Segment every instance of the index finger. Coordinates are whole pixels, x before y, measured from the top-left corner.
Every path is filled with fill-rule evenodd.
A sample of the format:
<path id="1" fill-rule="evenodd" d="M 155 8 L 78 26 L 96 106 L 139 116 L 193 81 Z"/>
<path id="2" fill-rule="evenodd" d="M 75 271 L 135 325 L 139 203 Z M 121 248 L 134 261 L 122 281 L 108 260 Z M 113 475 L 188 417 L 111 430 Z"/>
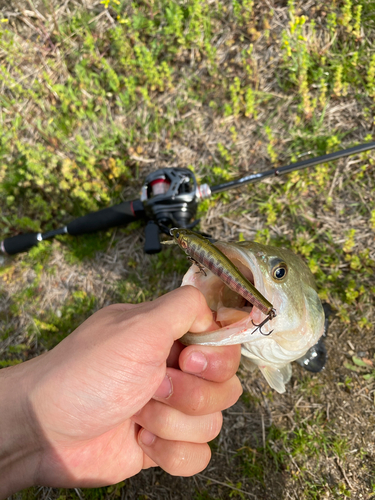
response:
<path id="1" fill-rule="evenodd" d="M 221 346 L 215 346 L 217 347 L 198 345 L 191 345 L 182 350 L 179 356 L 179 368 L 186 373 L 190 373 L 208 380 L 216 382 L 223 382 L 233 377 L 237 373 L 241 358 L 241 345 Z"/>

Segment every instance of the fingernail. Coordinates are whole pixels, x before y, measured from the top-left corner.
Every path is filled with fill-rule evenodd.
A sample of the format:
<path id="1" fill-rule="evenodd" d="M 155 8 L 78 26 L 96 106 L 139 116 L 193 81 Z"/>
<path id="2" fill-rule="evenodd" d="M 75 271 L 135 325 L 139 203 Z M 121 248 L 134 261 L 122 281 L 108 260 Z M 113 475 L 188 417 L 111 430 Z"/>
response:
<path id="1" fill-rule="evenodd" d="M 193 374 L 201 374 L 207 367 L 208 363 L 207 359 L 203 353 L 199 351 L 193 351 L 189 356 L 185 362 L 184 371 Z"/>
<path id="2" fill-rule="evenodd" d="M 142 429 L 139 436 L 140 441 L 146 446 L 151 446 L 155 440 L 156 438 L 156 436 L 154 434 L 147 430 L 146 429 Z"/>
<path id="3" fill-rule="evenodd" d="M 163 381 L 157 390 L 154 395 L 155 398 L 166 399 L 168 399 L 172 394 L 173 390 L 173 386 L 171 378 L 169 375 L 166 375 Z"/>

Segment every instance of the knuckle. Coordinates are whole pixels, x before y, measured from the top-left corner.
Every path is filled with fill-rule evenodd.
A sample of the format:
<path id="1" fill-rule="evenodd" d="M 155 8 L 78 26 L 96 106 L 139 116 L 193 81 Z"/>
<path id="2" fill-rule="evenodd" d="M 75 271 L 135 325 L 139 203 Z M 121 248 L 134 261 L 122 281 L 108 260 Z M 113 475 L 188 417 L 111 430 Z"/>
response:
<path id="1" fill-rule="evenodd" d="M 217 413 L 211 415 L 210 417 L 211 417 L 208 424 L 207 435 L 207 441 L 209 441 L 215 438 L 220 432 L 222 427 L 223 419 L 221 412 L 217 412 Z"/>
<path id="2" fill-rule="evenodd" d="M 163 418 L 159 419 L 158 420 L 159 430 L 160 436 L 164 436 L 168 439 L 169 437 L 175 433 L 177 426 L 178 428 L 177 416 L 175 412 L 170 412 L 168 407 L 167 407 L 165 412 L 163 412 Z"/>
<path id="3" fill-rule="evenodd" d="M 183 303 L 184 303 L 184 307 L 193 310 L 195 310 L 197 306 L 201 306 L 202 300 L 205 300 L 201 292 L 196 288 L 192 286 L 184 286 L 179 289 L 184 290 L 186 296 L 182 297 Z"/>
<path id="4" fill-rule="evenodd" d="M 189 285 L 181 287 L 188 296 L 189 296 L 190 300 L 195 301 L 201 301 L 203 297 L 202 293 L 196 287 Z"/>
<path id="5" fill-rule="evenodd" d="M 226 346 L 224 351 L 220 353 L 221 355 L 219 358 L 220 371 L 223 373 L 223 377 L 227 378 L 235 374 L 238 368 L 240 360 L 240 350 L 239 346 Z"/>
<path id="6" fill-rule="evenodd" d="M 233 400 L 233 403 L 231 404 L 234 404 L 242 394 L 243 392 L 243 388 L 239 378 L 236 375 L 232 377 L 233 388 L 231 392 Z"/>

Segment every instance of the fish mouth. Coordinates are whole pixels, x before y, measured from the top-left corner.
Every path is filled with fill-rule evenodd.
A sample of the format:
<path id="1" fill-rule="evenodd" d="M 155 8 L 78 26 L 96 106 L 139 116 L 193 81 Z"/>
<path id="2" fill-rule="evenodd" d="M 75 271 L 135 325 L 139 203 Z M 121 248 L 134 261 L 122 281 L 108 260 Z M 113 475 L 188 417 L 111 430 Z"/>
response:
<path id="1" fill-rule="evenodd" d="M 209 270 L 205 268 L 206 275 L 198 270 L 198 266 L 194 265 L 188 271 L 183 279 L 182 285 L 192 285 L 199 289 L 205 297 L 208 305 L 213 313 L 213 318 L 219 327 L 217 331 L 230 329 L 234 333 L 244 329 L 247 331 L 266 318 L 266 315 L 243 297 L 232 290 L 219 278 Z M 221 242 L 216 242 L 215 245 L 239 270 L 255 287 L 264 296 L 265 288 L 263 278 L 260 268 L 254 255 L 247 248 L 246 250 L 233 246 L 229 243 Z M 212 331 L 206 333 L 212 334 Z"/>

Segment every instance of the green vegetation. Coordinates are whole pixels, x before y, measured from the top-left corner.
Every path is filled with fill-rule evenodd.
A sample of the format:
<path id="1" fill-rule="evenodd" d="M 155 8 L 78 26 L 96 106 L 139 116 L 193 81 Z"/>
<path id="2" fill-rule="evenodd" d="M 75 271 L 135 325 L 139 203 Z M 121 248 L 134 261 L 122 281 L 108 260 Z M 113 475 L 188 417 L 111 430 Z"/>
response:
<path id="1" fill-rule="evenodd" d="M 244 476 L 250 480 L 250 484 L 254 486 L 259 483 L 265 486 L 269 478 L 269 470 L 276 474 L 285 469 L 290 470 L 292 483 L 302 482 L 304 486 L 303 492 L 306 498 L 318 498 L 315 494 L 329 490 L 333 493 L 339 493 L 340 484 L 337 489 L 330 489 L 326 477 L 320 473 L 321 464 L 328 459 L 337 458 L 342 459 L 348 450 L 346 440 L 336 436 L 334 427 L 326 427 L 322 414 L 316 414 L 312 420 L 301 419 L 297 414 L 295 418 L 296 428 L 292 431 L 281 430 L 273 426 L 269 428 L 265 445 L 254 448 L 246 446 L 239 450 L 238 455 Z M 314 476 L 319 479 L 311 480 Z"/>
<path id="2" fill-rule="evenodd" d="M 0 12 L 0 232 L 4 238 L 21 232 L 54 230 L 78 216 L 137 196 L 146 173 L 159 167 L 174 166 L 192 168 L 200 182 L 215 185 L 245 173 L 269 168 L 372 140 L 375 111 L 375 2 L 371 0 L 339 0 L 304 3 L 291 0 L 283 3 L 246 0 L 143 0 L 131 3 L 124 0 L 106 0 L 86 8 L 77 3 L 48 0 Z M 290 391 L 313 404 L 326 404 L 328 386 L 338 399 L 362 389 L 373 405 L 374 353 L 368 339 L 374 327 L 375 154 L 364 153 L 345 162 L 331 163 L 231 192 L 221 193 L 200 204 L 201 229 L 215 233 L 215 237 L 249 239 L 290 247 L 306 260 L 315 276 L 320 297 L 334 306 L 336 330 L 330 353 L 332 378 L 301 376 Z M 61 237 L 5 262 L 0 269 L 1 367 L 11 366 L 54 346 L 95 310 L 113 301 L 136 302 L 153 299 L 178 285 L 188 264 L 177 248 L 167 247 L 157 256 L 142 255 L 143 225 L 138 224 L 80 238 Z M 283 479 L 285 491 L 298 491 L 298 499 L 355 498 L 375 491 L 362 445 L 348 446 L 349 437 L 340 435 L 321 408 L 302 414 L 290 399 L 288 413 L 292 422 L 270 425 L 264 440 L 234 449 L 233 468 L 217 478 L 224 486 L 213 483 L 195 491 L 196 499 L 217 498 L 209 488 L 216 487 L 223 498 L 245 498 L 243 491 L 255 487 L 261 498 L 283 498 L 267 490 L 272 474 Z M 355 458 L 364 490 L 349 486 L 356 482 L 339 472 L 333 479 L 322 465 L 339 460 L 343 468 Z M 252 409 L 280 400 L 270 392 L 244 396 L 241 403 Z M 123 485 L 84 491 L 84 499 L 119 498 Z M 365 355 L 347 354 L 344 362 L 341 357 L 347 341 L 347 333 L 358 351 L 372 351 Z M 53 499 L 81 498 L 75 491 L 60 490 Z M 220 444 L 215 441 L 212 451 L 220 453 Z"/>

